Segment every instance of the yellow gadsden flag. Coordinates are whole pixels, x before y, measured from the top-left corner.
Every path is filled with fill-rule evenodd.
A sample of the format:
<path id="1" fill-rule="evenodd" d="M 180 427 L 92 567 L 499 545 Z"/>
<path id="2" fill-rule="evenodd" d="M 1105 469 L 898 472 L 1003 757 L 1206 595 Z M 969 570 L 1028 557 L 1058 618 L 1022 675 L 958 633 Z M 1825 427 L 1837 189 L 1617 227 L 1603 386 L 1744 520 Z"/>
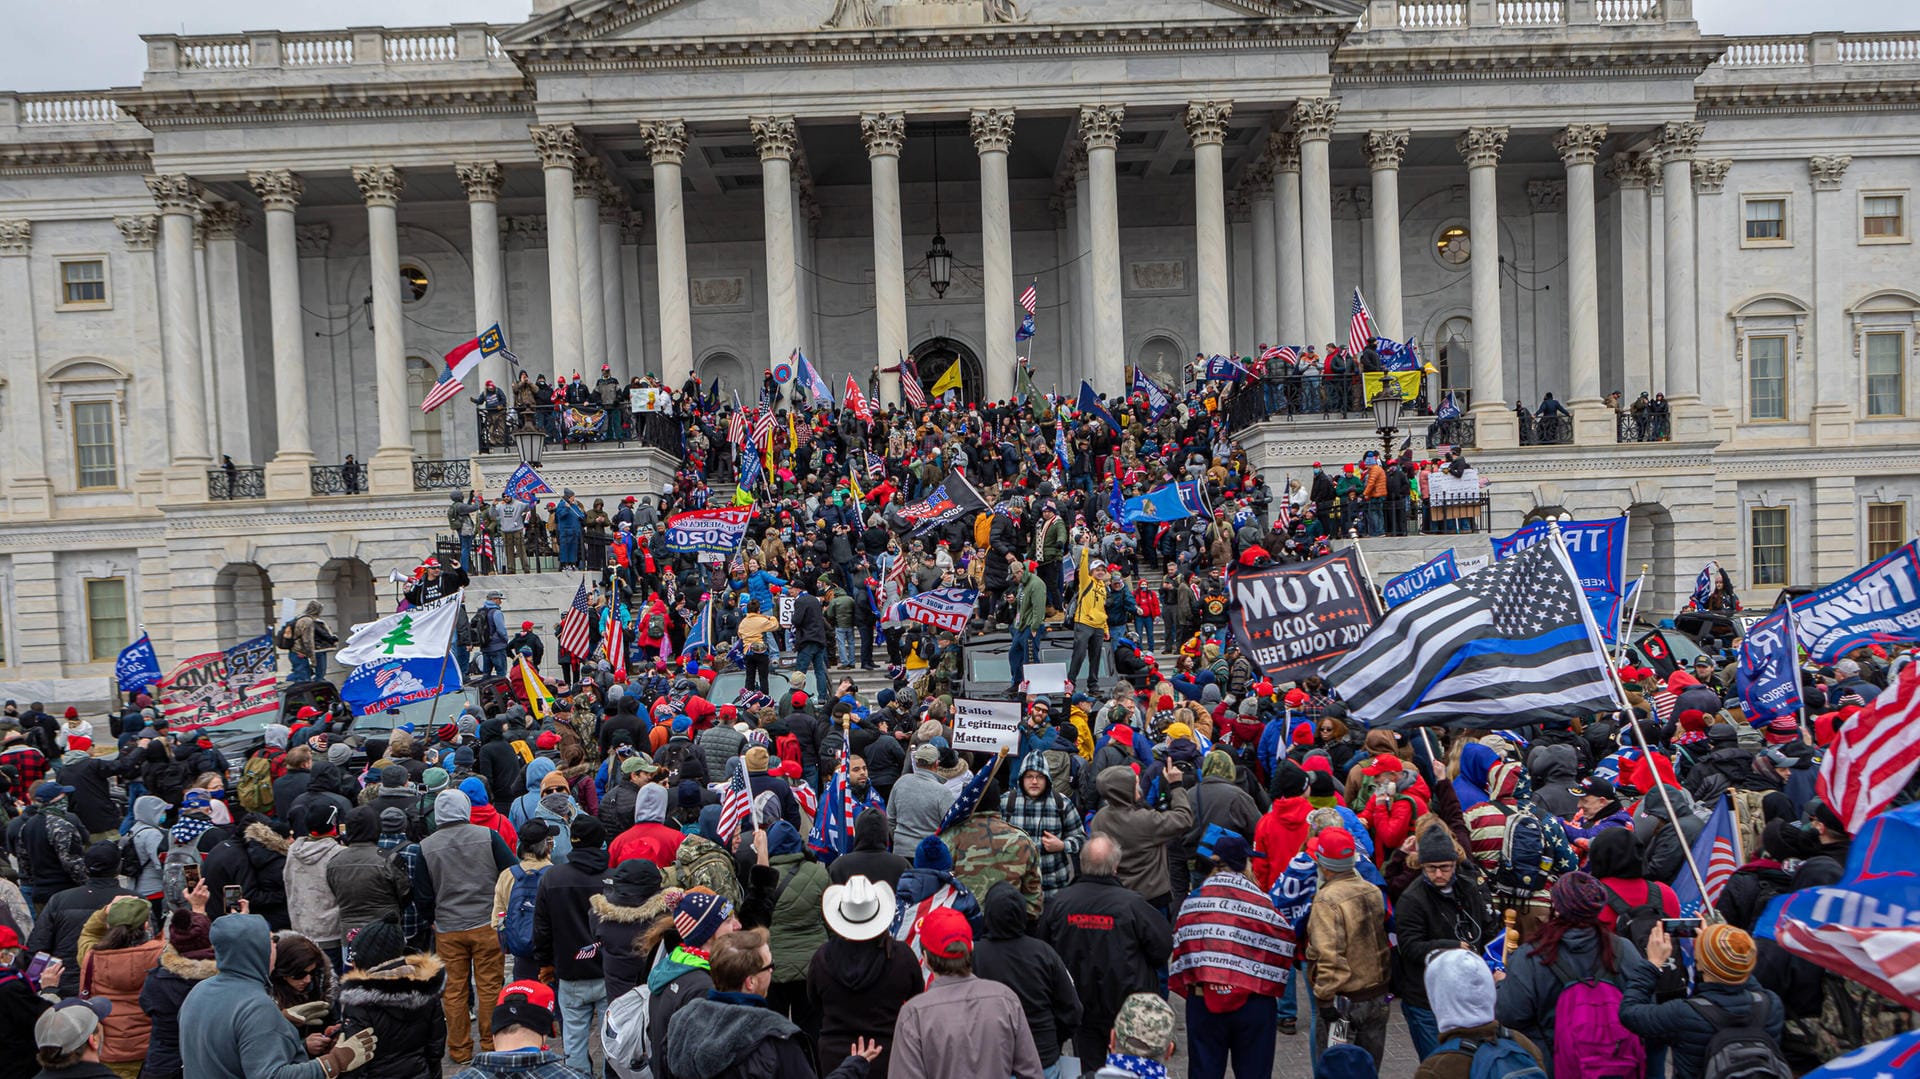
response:
<path id="1" fill-rule="evenodd" d="M 936 397 L 948 391 L 963 391 L 961 364 L 957 357 L 930 389 L 930 393 Z"/>

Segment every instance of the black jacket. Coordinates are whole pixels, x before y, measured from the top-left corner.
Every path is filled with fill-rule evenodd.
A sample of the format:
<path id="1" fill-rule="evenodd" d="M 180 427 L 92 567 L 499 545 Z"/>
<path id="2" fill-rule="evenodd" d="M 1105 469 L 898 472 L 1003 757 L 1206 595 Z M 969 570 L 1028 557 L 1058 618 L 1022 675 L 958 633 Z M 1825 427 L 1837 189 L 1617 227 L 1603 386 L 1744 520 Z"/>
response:
<path id="1" fill-rule="evenodd" d="M 76 886 L 85 877 L 72 869 L 80 864 L 87 842 L 87 836 L 78 820 L 63 810 L 49 812 L 43 809 L 32 813 L 25 820 L 18 835 L 18 846 L 24 856 L 25 883 L 29 884 L 36 901 Z"/>
<path id="2" fill-rule="evenodd" d="M 363 1079 L 439 1079 L 446 1038 L 445 1017 L 440 998 L 446 979 L 441 960 L 432 953 L 405 956 L 369 970 L 350 970 L 340 981 L 336 1007 L 343 1022 L 341 1037 L 367 1028 L 375 1031 L 378 1041 L 377 1054 L 355 1074 Z"/>
<path id="3" fill-rule="evenodd" d="M 1134 992 L 1158 992 L 1157 970 L 1170 959 L 1173 933 L 1167 919 L 1115 876 L 1083 875 L 1048 899 L 1043 909 L 1037 935 L 1057 953 L 1070 970 L 1080 972 L 1076 980 L 1085 1026 L 1110 1027 L 1124 999 Z"/>
<path id="4" fill-rule="evenodd" d="M 650 925 L 670 909 L 663 893 L 637 907 L 617 905 L 603 893 L 589 896 L 590 923 L 600 944 L 599 952 L 609 1005 L 637 986 L 645 983 L 652 966 L 652 956 L 644 949 L 644 938 Z"/>
<path id="5" fill-rule="evenodd" d="M 800 747 L 803 768 L 820 769 L 821 745 L 827 725 L 810 713 L 797 711 L 788 715 L 783 721 L 794 736 Z"/>
<path id="6" fill-rule="evenodd" d="M 1394 907 L 1395 945 L 1392 955 L 1391 987 L 1394 994 L 1417 1007 L 1429 1007 L 1423 976 L 1428 962 L 1435 953 L 1468 944 L 1476 955 L 1504 929 L 1481 884 L 1456 870 L 1449 894 L 1435 887 L 1423 876 L 1416 877 L 1405 889 Z"/>
<path id="7" fill-rule="evenodd" d="M 862 875 L 877 883 L 883 883 L 889 891 L 896 890 L 900 879 L 912 866 L 906 858 L 889 851 L 889 828 L 883 813 L 862 811 L 855 819 L 853 846 L 848 852 L 837 857 L 827 869 L 834 884 L 843 884 L 856 875 Z"/>
<path id="8" fill-rule="evenodd" d="M 854 1039 L 862 1037 L 879 1040 L 887 1048 L 869 1067 L 869 1079 L 886 1079 L 897 1017 L 904 1003 L 925 988 L 917 957 L 909 947 L 883 932 L 878 938 L 858 943 L 834 935 L 812 955 L 805 978 L 807 998 L 822 1020 L 816 1044 L 816 1058 L 824 1071 L 848 1057 Z"/>
<path id="9" fill-rule="evenodd" d="M 86 757 L 57 765 L 53 770 L 59 782 L 75 788 L 69 799 L 72 814 L 90 835 L 116 829 L 123 815 L 113 800 L 111 778 L 122 773 L 121 765 L 113 759 Z"/>
<path id="10" fill-rule="evenodd" d="M 668 1073 L 654 1072 L 661 1079 L 747 1079 L 805 1077 L 816 1074 L 798 1026 L 765 1006 L 763 998 L 737 993 L 711 993 L 678 1011 L 668 1029 L 664 1052 Z M 869 1064 L 863 1057 L 849 1057 L 829 1074 L 828 1079 L 867 1079 Z"/>
<path id="11" fill-rule="evenodd" d="M 1729 923 L 1750 933 L 1767 905 L 1775 896 L 1794 890 L 1792 876 L 1776 861 L 1769 859 L 1756 859 L 1739 868 L 1727 881 L 1714 905 Z"/>
<path id="12" fill-rule="evenodd" d="M 617 774 L 618 783 L 611 781 L 601 798 L 597 813 L 598 818 L 604 826 L 609 844 L 633 826 L 638 789 L 631 781 L 629 777 Z"/>
<path id="13" fill-rule="evenodd" d="M 169 943 L 162 948 L 156 968 L 148 975 L 139 995 L 140 1008 L 150 1019 L 148 1050 L 144 1074 L 162 1079 L 180 1076 L 182 1069 L 179 1036 L 179 1011 L 187 995 L 196 985 L 218 972 L 214 959 L 189 959 L 178 954 Z"/>
<path id="14" fill-rule="evenodd" d="M 251 912 L 266 919 L 276 932 L 290 928 L 283 877 L 288 841 L 261 820 L 248 823 L 240 835 L 223 840 L 206 853 L 202 860 L 201 873 L 210 893 L 207 913 L 212 918 L 224 913 L 223 885 L 239 884 Z"/>
<path id="15" fill-rule="evenodd" d="M 0 1079 L 29 1079 L 39 1071 L 39 1066 L 33 1054 L 26 1049 L 33 1045 L 33 1028 L 37 1019 L 52 1005 L 28 984 L 23 975 L 9 970 L 0 972 L 0 1038 L 12 1051 L 0 1055 Z"/>
<path id="16" fill-rule="evenodd" d="M 590 898 L 600 895 L 606 886 L 607 852 L 605 848 L 583 849 L 575 846 L 565 862 L 556 864 L 543 875 L 536 898 L 534 917 L 534 957 L 543 965 L 552 965 L 558 978 L 566 980 L 600 979 L 604 977 L 599 951 L 599 940 L 590 921 Z"/>
<path id="17" fill-rule="evenodd" d="M 1749 979 L 1743 985 L 1730 985 L 1702 980 L 1690 998 L 1653 1003 L 1657 969 L 1645 963 L 1628 970 L 1620 1016 L 1623 1027 L 1650 1043 L 1664 1043 L 1672 1048 L 1673 1079 L 1699 1079 L 1703 1074 L 1708 1046 L 1721 1026 L 1694 1005 L 1695 999 L 1723 1009 L 1735 1022 L 1746 1023 L 1757 1003 L 1767 1008 L 1766 1033 L 1778 1044 L 1783 1030 L 1785 1010 L 1778 996 Z"/>
<path id="18" fill-rule="evenodd" d="M 825 621 L 823 608 L 818 598 L 810 592 L 802 592 L 797 596 L 794 608 L 792 630 L 795 647 L 801 647 L 811 644 L 823 648 L 828 647 L 831 637 Z"/>
<path id="19" fill-rule="evenodd" d="M 1080 1023 L 1082 1009 L 1073 980 L 1064 962 L 1051 946 L 1027 934 L 1026 897 L 1009 883 L 994 883 L 983 900 L 987 937 L 975 944 L 974 971 L 978 977 L 1007 985 L 1020 1000 L 1043 1068 L 1052 1066 L 1061 1054 L 1060 1042 Z"/>
<path id="20" fill-rule="evenodd" d="M 874 789 L 888 793 L 904 772 L 907 756 L 903 745 L 899 739 L 889 733 L 874 738 L 863 754 L 868 766 L 870 781 Z"/>
<path id="21" fill-rule="evenodd" d="M 312 774 L 308 769 L 288 770 L 284 775 L 274 780 L 272 785 L 274 814 L 279 820 L 289 820 L 292 806 L 297 799 L 307 791 Z"/>
<path id="22" fill-rule="evenodd" d="M 61 998 L 78 996 L 81 966 L 77 961 L 77 947 L 85 924 L 90 917 L 117 897 L 134 894 L 119 885 L 117 876 L 91 877 L 83 884 L 65 890 L 54 896 L 39 915 L 25 945 L 26 952 L 46 951 L 62 961 L 64 968 L 59 985 Z"/>
<path id="23" fill-rule="evenodd" d="M 490 798 L 496 809 L 504 813 L 511 802 L 525 792 L 524 779 L 525 763 L 513 747 L 512 742 L 529 738 L 525 730 L 509 729 L 504 720 L 488 720 L 480 729 L 481 744 L 475 754 L 474 772 L 486 781 Z"/>

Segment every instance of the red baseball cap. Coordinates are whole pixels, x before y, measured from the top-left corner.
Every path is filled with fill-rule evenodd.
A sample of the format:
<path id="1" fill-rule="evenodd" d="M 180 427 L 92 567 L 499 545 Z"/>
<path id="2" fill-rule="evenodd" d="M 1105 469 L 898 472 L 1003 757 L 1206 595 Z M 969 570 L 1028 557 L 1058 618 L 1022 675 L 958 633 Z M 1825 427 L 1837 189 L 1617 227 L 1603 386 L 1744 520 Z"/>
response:
<path id="1" fill-rule="evenodd" d="M 1376 777 L 1387 773 L 1401 771 L 1403 764 L 1396 755 L 1384 753 L 1377 756 L 1362 769 L 1364 775 Z"/>
<path id="2" fill-rule="evenodd" d="M 540 749 L 550 749 L 556 747 L 561 739 L 558 732 L 549 730 L 541 733 L 536 737 L 536 746 Z"/>
<path id="3" fill-rule="evenodd" d="M 21 940 L 14 928 L 4 925 L 0 925 L 0 949 L 16 949 L 22 946 Z"/>
<path id="4" fill-rule="evenodd" d="M 1309 841 L 1309 849 L 1311 854 L 1332 859 L 1341 859 L 1354 856 L 1356 847 L 1352 836 L 1346 829 L 1336 827 L 1326 829 Z"/>
<path id="5" fill-rule="evenodd" d="M 973 945 L 973 935 L 971 927 L 965 916 L 952 907 L 941 907 L 922 917 L 920 925 L 920 939 L 925 952 L 949 958 L 956 958 L 969 954 Z"/>
<path id="6" fill-rule="evenodd" d="M 520 628 L 524 631 L 531 631 L 534 627 L 534 622 L 530 621 L 523 621 Z"/>

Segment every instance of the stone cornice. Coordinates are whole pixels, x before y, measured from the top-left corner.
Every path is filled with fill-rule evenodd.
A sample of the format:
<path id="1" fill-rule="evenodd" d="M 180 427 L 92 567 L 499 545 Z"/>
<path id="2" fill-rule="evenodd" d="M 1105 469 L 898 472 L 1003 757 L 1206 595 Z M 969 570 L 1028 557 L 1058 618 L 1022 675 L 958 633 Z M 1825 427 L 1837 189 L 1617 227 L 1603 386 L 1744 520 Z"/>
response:
<path id="1" fill-rule="evenodd" d="M 1847 113 L 1909 110 L 1920 104 L 1920 79 L 1883 79 L 1852 81 L 1802 80 L 1763 84 L 1700 83 L 1695 86 L 1696 111 L 1702 119 L 1776 114 Z"/>
<path id="2" fill-rule="evenodd" d="M 1697 78 L 1725 52 L 1725 39 L 1701 37 L 1642 42 L 1623 40 L 1535 44 L 1499 39 L 1490 33 L 1495 40 L 1465 43 L 1450 35 L 1447 43 L 1346 47 L 1332 55 L 1330 68 L 1335 88 L 1410 83 L 1503 81 L 1522 79 L 1587 78 L 1603 73 L 1610 78 Z"/>
<path id="3" fill-rule="evenodd" d="M 183 91 L 146 91 L 130 94 L 120 100 L 121 107 L 150 130 L 269 121 L 304 122 L 350 119 L 400 119 L 531 112 L 536 95 L 527 79 L 486 78 L 415 83 L 285 87 L 271 86 Z"/>
<path id="4" fill-rule="evenodd" d="M 49 142 L 23 142 L 0 145 L 0 176 L 26 176 L 72 174 L 145 172 L 151 169 L 152 139 L 103 139 L 96 140 Z"/>

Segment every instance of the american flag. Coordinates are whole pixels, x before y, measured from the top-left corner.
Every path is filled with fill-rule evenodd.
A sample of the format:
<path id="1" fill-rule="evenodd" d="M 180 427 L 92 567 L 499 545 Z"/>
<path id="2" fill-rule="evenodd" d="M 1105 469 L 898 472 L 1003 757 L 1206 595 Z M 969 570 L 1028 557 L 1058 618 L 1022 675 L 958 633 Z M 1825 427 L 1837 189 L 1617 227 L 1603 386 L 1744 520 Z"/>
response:
<path id="1" fill-rule="evenodd" d="M 751 440 L 754 446 L 763 448 L 769 445 L 774 431 L 775 420 L 772 408 L 762 408 L 755 411 L 750 420 Z"/>
<path id="2" fill-rule="evenodd" d="M 1270 362 L 1276 359 L 1286 357 L 1290 351 L 1289 346 L 1271 346 L 1262 351 L 1259 358 L 1264 362 Z"/>
<path id="3" fill-rule="evenodd" d="M 728 430 L 728 440 L 730 444 L 738 446 L 744 444 L 748 428 L 747 416 L 743 410 L 736 408 L 729 419 Z"/>
<path id="4" fill-rule="evenodd" d="M 1673 712 L 1673 708 L 1678 699 L 1678 695 L 1666 689 L 1660 689 L 1651 695 L 1649 701 L 1653 708 L 1656 719 L 1663 723 L 1669 720 Z"/>
<path id="5" fill-rule="evenodd" d="M 1037 282 L 1032 282 L 1019 295 L 1017 299 L 1018 304 L 1031 316 L 1037 312 Z"/>
<path id="6" fill-rule="evenodd" d="M 1290 530 L 1292 523 L 1292 516 L 1290 506 L 1283 498 L 1275 507 L 1275 515 L 1274 530 L 1283 533 Z"/>
<path id="7" fill-rule="evenodd" d="M 465 386 L 460 380 L 453 378 L 451 372 L 442 372 L 440 377 L 424 397 L 420 409 L 424 413 L 430 412 L 465 391 Z"/>
<path id="8" fill-rule="evenodd" d="M 1711 816 L 1692 846 L 1692 858 L 1704 881 L 1704 891 L 1691 872 L 1683 872 L 1673 881 L 1674 892 L 1680 904 L 1682 917 L 1698 917 L 1705 907 L 1714 905 L 1729 880 L 1740 866 L 1737 832 L 1731 810 L 1731 794 L 1722 794 Z"/>
<path id="9" fill-rule="evenodd" d="M 628 649 L 625 628 L 616 603 L 609 603 L 606 617 L 607 622 L 603 635 L 603 642 L 606 656 L 612 666 L 613 673 L 616 678 L 624 680 L 627 673 L 627 657 Z"/>
<path id="10" fill-rule="evenodd" d="M 1358 357 L 1374 335 L 1370 311 L 1359 289 L 1355 287 L 1353 291 L 1351 316 L 1349 329 L 1348 354 L 1353 357 Z"/>
<path id="11" fill-rule="evenodd" d="M 878 481 L 884 477 L 884 460 L 882 456 L 868 451 L 867 456 L 867 472 L 871 480 Z"/>
<path id="12" fill-rule="evenodd" d="M 479 537 L 478 552 L 485 565 L 491 566 L 494 558 L 494 544 L 490 533 L 482 532 Z"/>
<path id="13" fill-rule="evenodd" d="M 586 582 L 583 577 L 572 602 L 561 622 L 558 640 L 560 650 L 576 659 L 587 658 L 591 649 L 590 626 L 591 619 Z"/>
<path id="14" fill-rule="evenodd" d="M 717 829 L 722 845 L 731 850 L 742 823 L 751 819 L 753 811 L 751 789 L 744 759 L 735 757 L 722 797 Z"/>
<path id="15" fill-rule="evenodd" d="M 1823 762 L 1817 787 L 1820 798 L 1840 814 L 1849 833 L 1860 834 L 1874 816 L 1885 810 L 1911 777 L 1920 759 L 1920 725 L 1913 722 L 1920 713 L 1920 662 L 1907 662 L 1901 667 L 1894 683 L 1871 703 L 1845 721 Z"/>
<path id="16" fill-rule="evenodd" d="M 809 839 L 809 847 L 820 855 L 823 862 L 829 862 L 852 848 L 855 805 L 848 776 L 847 754 L 843 750 L 839 756 L 839 764 L 822 794 L 815 812 L 813 827 Z"/>
<path id="17" fill-rule="evenodd" d="M 899 376 L 902 392 L 911 408 L 921 409 L 927 407 L 925 388 L 921 383 L 916 361 L 909 357 L 902 356 L 899 366 Z"/>

